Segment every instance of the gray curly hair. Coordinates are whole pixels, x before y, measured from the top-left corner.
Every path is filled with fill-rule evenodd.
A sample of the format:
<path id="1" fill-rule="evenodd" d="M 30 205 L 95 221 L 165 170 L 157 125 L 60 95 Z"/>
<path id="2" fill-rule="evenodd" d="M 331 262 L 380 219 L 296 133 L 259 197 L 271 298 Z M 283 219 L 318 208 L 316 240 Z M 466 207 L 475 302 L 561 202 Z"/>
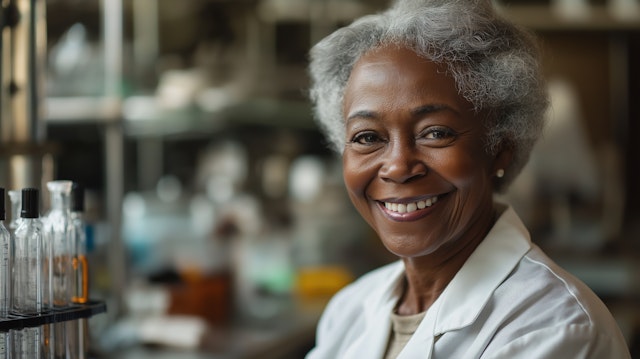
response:
<path id="1" fill-rule="evenodd" d="M 506 145 L 513 151 L 513 161 L 495 190 L 502 191 L 511 183 L 528 161 L 530 153 L 544 126 L 544 115 L 548 102 L 545 83 L 540 72 L 537 45 L 532 35 L 498 16 L 489 0 L 398 0 L 392 7 L 381 13 L 363 17 L 323 39 L 311 49 L 309 70 L 311 78 L 310 96 L 314 106 L 315 117 L 336 152 L 342 153 L 345 143 L 345 129 L 342 111 L 344 90 L 354 65 L 363 54 L 382 45 L 391 43 L 409 47 L 419 55 L 432 61 L 446 64 L 462 96 L 472 103 L 476 111 L 488 111 L 491 115 L 485 125 L 487 129 L 486 150 L 493 155 Z"/>

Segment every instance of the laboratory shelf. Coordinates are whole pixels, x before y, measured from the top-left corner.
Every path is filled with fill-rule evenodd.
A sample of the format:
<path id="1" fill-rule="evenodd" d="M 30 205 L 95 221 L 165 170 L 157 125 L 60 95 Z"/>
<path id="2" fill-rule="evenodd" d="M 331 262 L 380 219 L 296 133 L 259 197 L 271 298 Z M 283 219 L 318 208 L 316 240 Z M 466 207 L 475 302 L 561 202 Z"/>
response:
<path id="1" fill-rule="evenodd" d="M 106 303 L 99 301 L 91 301 L 85 304 L 74 304 L 68 308 L 60 309 L 55 309 L 44 312 L 40 314 L 28 315 L 15 314 L 11 313 L 7 318 L 0 318 L 0 332 L 6 332 L 13 329 L 21 329 L 27 327 L 37 327 L 42 325 L 61 322 L 90 317 L 94 315 L 106 312 Z"/>

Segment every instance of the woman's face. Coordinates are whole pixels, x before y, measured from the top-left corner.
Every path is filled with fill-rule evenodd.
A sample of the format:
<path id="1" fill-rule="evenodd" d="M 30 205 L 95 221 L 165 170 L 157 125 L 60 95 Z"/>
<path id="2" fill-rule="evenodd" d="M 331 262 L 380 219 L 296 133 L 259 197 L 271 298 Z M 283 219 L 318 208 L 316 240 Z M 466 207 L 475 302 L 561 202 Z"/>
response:
<path id="1" fill-rule="evenodd" d="M 344 177 L 349 196 L 359 212 L 374 229 L 389 250 L 400 257 L 416 257 L 434 253 L 439 250 L 455 250 L 471 240 L 485 235 L 493 222 L 493 177 L 499 167 L 483 146 L 485 131 L 480 114 L 474 112 L 471 104 L 458 94 L 453 78 L 448 75 L 445 67 L 419 57 L 409 49 L 390 46 L 385 46 L 365 54 L 355 65 L 345 91 L 343 112 L 346 128 L 346 143 L 343 156 Z"/>

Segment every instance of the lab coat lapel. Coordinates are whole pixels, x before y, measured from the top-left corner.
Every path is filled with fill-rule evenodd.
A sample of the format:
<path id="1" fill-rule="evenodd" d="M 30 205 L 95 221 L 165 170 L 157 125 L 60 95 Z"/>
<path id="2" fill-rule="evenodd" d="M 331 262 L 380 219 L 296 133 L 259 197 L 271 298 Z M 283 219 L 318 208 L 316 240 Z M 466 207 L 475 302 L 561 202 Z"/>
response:
<path id="1" fill-rule="evenodd" d="M 399 288 L 404 272 L 404 267 L 400 262 L 394 275 L 396 279 L 389 281 L 389 285 L 371 293 L 364 305 L 364 310 L 366 318 L 366 328 L 355 343 L 351 346 L 344 358 L 383 358 L 388 343 L 391 327 L 391 322 L 390 315 L 399 298 Z"/>
<path id="2" fill-rule="evenodd" d="M 503 214 L 485 240 L 475 251 L 442 294 L 431 306 L 414 334 L 400 354 L 397 359 L 432 358 L 435 342 L 439 336 L 449 331 L 460 329 L 473 323 L 493 292 L 530 248 L 531 244 L 526 229 L 513 210 L 509 208 Z"/>
<path id="3" fill-rule="evenodd" d="M 435 323 L 434 334 L 436 335 L 468 326 L 475 321 L 495 290 L 531 248 L 528 232 L 511 207 L 508 208 L 496 223 L 487 236 L 470 257 L 446 288 L 438 300 L 440 306 Z"/>
<path id="4" fill-rule="evenodd" d="M 383 315 L 381 310 L 381 313 L 368 321 L 367 328 L 353 345 L 349 349 L 345 358 L 382 358 L 385 352 L 389 337 L 390 331 L 390 315 Z M 390 313 L 393 308 L 393 304 L 388 307 L 387 313 Z"/>

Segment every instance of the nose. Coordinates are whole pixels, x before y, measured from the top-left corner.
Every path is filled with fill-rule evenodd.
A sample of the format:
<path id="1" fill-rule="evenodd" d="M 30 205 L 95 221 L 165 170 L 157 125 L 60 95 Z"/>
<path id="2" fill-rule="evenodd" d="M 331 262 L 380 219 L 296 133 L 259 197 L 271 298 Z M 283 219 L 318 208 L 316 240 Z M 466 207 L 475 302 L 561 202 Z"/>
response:
<path id="1" fill-rule="evenodd" d="M 418 150 L 413 142 L 407 141 L 392 141 L 386 150 L 382 159 L 383 163 L 379 171 L 379 176 L 385 181 L 397 183 L 405 183 L 426 175 L 428 171 L 428 167 L 420 157 Z"/>

